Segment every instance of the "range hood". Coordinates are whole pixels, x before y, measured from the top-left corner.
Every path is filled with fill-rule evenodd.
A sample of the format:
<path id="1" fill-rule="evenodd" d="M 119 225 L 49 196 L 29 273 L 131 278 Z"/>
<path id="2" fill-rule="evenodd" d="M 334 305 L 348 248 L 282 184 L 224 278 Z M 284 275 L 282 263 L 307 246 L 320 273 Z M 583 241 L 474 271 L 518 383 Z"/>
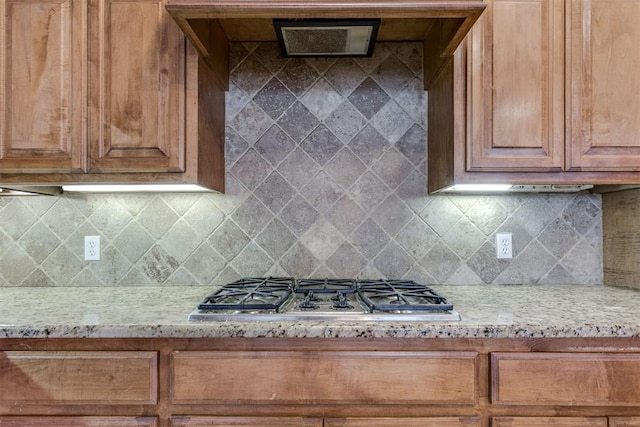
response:
<path id="1" fill-rule="evenodd" d="M 379 20 L 377 31 L 377 41 L 421 41 L 425 42 L 424 57 L 425 89 L 444 66 L 485 8 L 484 0 L 316 0 L 168 0 L 166 8 L 195 47 L 205 63 L 223 80 L 228 74 L 228 67 L 220 52 L 227 52 L 229 42 L 265 41 L 279 41 L 274 22 L 313 20 L 327 21 L 360 20 Z"/>

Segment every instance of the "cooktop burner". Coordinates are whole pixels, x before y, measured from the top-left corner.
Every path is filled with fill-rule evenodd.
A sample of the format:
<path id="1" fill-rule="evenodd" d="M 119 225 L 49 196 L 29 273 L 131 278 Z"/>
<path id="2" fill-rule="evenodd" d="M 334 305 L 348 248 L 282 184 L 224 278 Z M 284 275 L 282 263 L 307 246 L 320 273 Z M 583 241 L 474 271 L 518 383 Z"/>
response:
<path id="1" fill-rule="evenodd" d="M 241 279 L 223 286 L 204 299 L 189 316 L 189 320 L 308 320 L 313 319 L 350 320 L 460 320 L 460 316 L 449 302 L 428 286 L 409 280 L 308 279 L 296 279 L 288 277 L 258 277 Z"/>

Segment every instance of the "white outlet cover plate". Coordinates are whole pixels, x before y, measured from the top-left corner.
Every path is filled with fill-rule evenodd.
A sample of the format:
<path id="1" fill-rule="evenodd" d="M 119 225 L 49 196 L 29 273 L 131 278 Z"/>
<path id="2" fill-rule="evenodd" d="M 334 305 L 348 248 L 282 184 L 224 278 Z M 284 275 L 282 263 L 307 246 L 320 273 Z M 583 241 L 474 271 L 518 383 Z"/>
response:
<path id="1" fill-rule="evenodd" d="M 100 260 L 100 236 L 84 236 L 84 260 Z"/>
<path id="2" fill-rule="evenodd" d="M 512 233 L 496 233 L 496 255 L 498 259 L 513 259 L 513 250 Z"/>

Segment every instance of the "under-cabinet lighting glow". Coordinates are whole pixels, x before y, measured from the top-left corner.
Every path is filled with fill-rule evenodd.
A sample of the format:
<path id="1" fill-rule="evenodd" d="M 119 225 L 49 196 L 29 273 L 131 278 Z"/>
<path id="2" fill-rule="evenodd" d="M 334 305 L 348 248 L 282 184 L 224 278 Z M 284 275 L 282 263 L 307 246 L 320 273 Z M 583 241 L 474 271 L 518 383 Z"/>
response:
<path id="1" fill-rule="evenodd" d="M 458 184 L 446 189 L 446 191 L 451 192 L 503 192 L 511 190 L 512 185 L 508 184 Z"/>
<path id="2" fill-rule="evenodd" d="M 124 192 L 211 192 L 211 190 L 205 188 L 194 184 L 134 184 L 112 185 L 81 185 L 63 185 L 63 192 L 84 192 L 91 193 Z"/>
<path id="3" fill-rule="evenodd" d="M 0 188 L 0 196 L 33 196 L 38 195 L 37 193 L 33 193 L 29 192 L 7 189 Z"/>
<path id="4" fill-rule="evenodd" d="M 575 192 L 592 189 L 594 185 L 574 184 L 559 185 L 555 184 L 535 184 L 531 185 L 515 184 L 458 184 L 443 190 L 441 192 L 470 193 L 513 193 L 517 192 L 536 193 L 564 193 Z"/>

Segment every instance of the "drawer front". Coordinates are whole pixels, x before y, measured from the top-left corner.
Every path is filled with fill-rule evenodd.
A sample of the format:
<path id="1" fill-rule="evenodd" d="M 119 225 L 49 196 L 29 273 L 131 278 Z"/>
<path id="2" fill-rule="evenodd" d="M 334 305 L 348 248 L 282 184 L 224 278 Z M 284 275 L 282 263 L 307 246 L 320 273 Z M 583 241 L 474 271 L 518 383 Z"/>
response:
<path id="1" fill-rule="evenodd" d="M 480 418 L 439 417 L 431 417 L 427 418 L 332 418 L 325 419 L 324 427 L 480 427 Z"/>
<path id="2" fill-rule="evenodd" d="M 157 354 L 153 352 L 85 352 L 8 351 L 0 353 L 0 402 L 39 404 L 155 404 L 157 400 Z"/>
<path id="3" fill-rule="evenodd" d="M 185 416 L 183 417 L 175 417 L 171 419 L 171 427 L 202 427 L 206 426 L 227 427 L 323 427 L 321 418 L 276 417 L 215 417 L 197 416 L 191 417 Z"/>
<path id="4" fill-rule="evenodd" d="M 609 417 L 609 427 L 640 427 L 640 417 Z"/>
<path id="5" fill-rule="evenodd" d="M 640 405 L 640 354 L 618 354 L 596 353 L 582 354 L 572 353 L 492 353 L 491 358 L 492 392 L 492 403 L 497 404 L 557 405 Z"/>
<path id="6" fill-rule="evenodd" d="M 172 357 L 172 400 L 177 403 L 211 402 L 298 403 L 421 403 L 427 402 L 472 403 L 476 402 L 476 352 L 468 352 L 280 352 L 222 352 L 175 352 Z"/>
<path id="7" fill-rule="evenodd" d="M 491 427 L 545 427 L 549 426 L 560 427 L 607 427 L 607 419 L 603 417 L 595 417 L 591 418 L 581 417 L 497 417 L 492 419 Z"/>
<path id="8" fill-rule="evenodd" d="M 0 424 L 4 427 L 48 427 L 52 426 L 67 427 L 141 427 L 157 427 L 157 422 L 155 418 L 143 417 L 49 417 L 0 417 Z"/>

